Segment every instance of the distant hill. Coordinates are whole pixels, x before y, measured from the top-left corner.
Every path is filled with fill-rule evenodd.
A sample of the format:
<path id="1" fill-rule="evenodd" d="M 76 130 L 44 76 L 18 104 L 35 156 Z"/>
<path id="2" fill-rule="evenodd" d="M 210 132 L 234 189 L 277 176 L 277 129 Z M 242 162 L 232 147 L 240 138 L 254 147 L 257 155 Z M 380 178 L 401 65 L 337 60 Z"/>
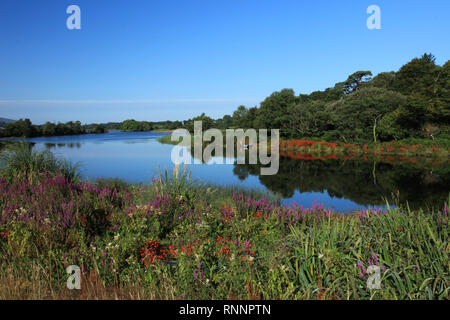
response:
<path id="1" fill-rule="evenodd" d="M 0 128 L 4 128 L 7 123 L 12 123 L 16 121 L 16 120 L 9 119 L 5 118 L 0 118 Z"/>
<path id="2" fill-rule="evenodd" d="M 1 118 L 0 116 L 0 123 L 11 123 L 17 121 L 15 120 L 5 118 Z"/>

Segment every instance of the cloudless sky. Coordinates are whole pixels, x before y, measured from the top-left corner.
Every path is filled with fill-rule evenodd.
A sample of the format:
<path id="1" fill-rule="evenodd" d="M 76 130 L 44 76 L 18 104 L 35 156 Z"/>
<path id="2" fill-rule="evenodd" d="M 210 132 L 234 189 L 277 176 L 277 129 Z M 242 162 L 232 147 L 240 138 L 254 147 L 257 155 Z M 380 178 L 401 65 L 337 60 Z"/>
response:
<path id="1" fill-rule="evenodd" d="M 296 94 L 322 90 L 346 79 L 348 75 L 358 70 L 370 70 L 374 73 L 397 70 L 408 61 L 425 53 L 433 53 L 441 65 L 450 58 L 450 0 L 228 0 L 126 0 L 0 0 L 0 117 L 16 119 L 29 118 L 34 122 L 79 120 L 83 123 L 117 121 L 132 118 L 151 121 L 188 119 L 203 112 L 215 118 L 231 113 L 241 104 L 252 108 L 273 92 L 286 88 L 294 89 Z M 81 7 L 81 30 L 68 30 L 66 9 L 71 3 Z M 381 8 L 381 30 L 369 30 L 366 25 L 368 6 L 373 4 Z"/>

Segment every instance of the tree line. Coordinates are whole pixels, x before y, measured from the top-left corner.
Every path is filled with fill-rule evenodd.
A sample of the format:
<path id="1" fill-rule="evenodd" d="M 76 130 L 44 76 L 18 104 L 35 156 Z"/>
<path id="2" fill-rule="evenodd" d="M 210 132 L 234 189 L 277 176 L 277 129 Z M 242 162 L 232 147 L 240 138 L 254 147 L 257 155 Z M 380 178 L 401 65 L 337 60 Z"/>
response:
<path id="1" fill-rule="evenodd" d="M 80 121 L 70 121 L 66 123 L 57 123 L 47 122 L 43 125 L 33 125 L 29 119 L 21 119 L 14 122 L 2 122 L 0 128 L 0 137 L 23 137 L 27 138 L 45 136 L 54 136 L 77 135 L 89 133 L 105 133 L 111 130 L 130 132 L 143 131 L 151 131 L 157 129 L 167 129 L 172 130 L 184 127 L 184 123 L 180 121 L 169 121 L 171 120 L 157 122 L 139 121 L 132 119 L 121 122 L 95 123 L 92 124 L 82 125 Z"/>
<path id="2" fill-rule="evenodd" d="M 0 130 L 0 137 L 23 137 L 28 138 L 42 136 L 55 136 L 76 135 L 83 134 L 87 133 L 86 127 L 82 125 L 80 121 L 70 121 L 66 123 L 56 123 L 47 122 L 43 125 L 33 125 L 29 119 L 20 119 L 20 120 L 13 122 L 5 124 L 4 128 Z"/>
<path id="3" fill-rule="evenodd" d="M 422 138 L 433 139 L 437 137 L 450 139 L 450 60 L 442 66 L 437 65 L 434 56 L 426 53 L 422 57 L 414 59 L 403 66 L 396 72 L 383 72 L 374 77 L 371 71 L 358 71 L 349 76 L 346 80 L 322 91 L 296 95 L 292 89 L 285 89 L 273 93 L 262 102 L 259 107 L 251 107 L 239 106 L 231 116 L 227 115 L 220 119 L 214 120 L 203 114 L 187 121 L 185 127 L 192 132 L 194 120 L 202 120 L 204 129 L 210 127 L 222 129 L 231 128 L 278 128 L 283 138 L 318 138 L 326 140 L 355 141 L 388 141 L 409 138 Z"/>
<path id="4" fill-rule="evenodd" d="M 322 91 L 296 95 L 293 89 L 285 89 L 273 93 L 257 106 L 248 108 L 241 105 L 234 112 L 219 119 L 213 119 L 204 114 L 185 121 L 162 121 L 156 122 L 129 120 L 99 124 L 81 125 L 80 121 L 54 124 L 49 122 L 41 126 L 32 125 L 29 119 L 4 124 L 4 128 L 0 130 L 0 137 L 26 137 L 81 134 L 88 133 L 103 133 L 109 130 L 136 131 L 150 131 L 156 129 L 169 129 L 186 128 L 193 133 L 194 121 L 202 121 L 204 130 L 211 128 L 225 129 L 229 128 L 280 129 L 281 136 L 285 138 L 317 138 L 332 141 L 382 141 L 399 140 L 407 138 L 450 139 L 450 60 L 441 66 L 436 64 L 436 58 L 431 54 L 425 54 L 421 57 L 413 59 L 397 71 L 383 72 L 374 77 L 371 71 L 358 71 L 352 74 L 344 81 Z"/>
<path id="5" fill-rule="evenodd" d="M 144 121 L 137 121 L 133 119 L 129 120 L 126 120 L 122 122 L 121 127 L 121 131 L 130 132 L 145 131 L 149 131 L 153 130 L 153 126 L 150 122 Z"/>
<path id="6" fill-rule="evenodd" d="M 66 123 L 57 123 L 47 122 L 43 125 L 33 125 L 30 119 L 21 119 L 17 121 L 3 124 L 3 128 L 0 128 L 0 137 L 22 137 L 27 138 L 45 136 L 55 136 L 78 135 L 90 133 L 105 133 L 110 130 L 133 131 L 149 131 L 153 130 L 153 124 L 149 122 L 145 121 L 127 120 L 123 122 L 113 122 L 102 124 L 95 123 L 86 125 L 82 125 L 80 121 L 70 121 Z"/>

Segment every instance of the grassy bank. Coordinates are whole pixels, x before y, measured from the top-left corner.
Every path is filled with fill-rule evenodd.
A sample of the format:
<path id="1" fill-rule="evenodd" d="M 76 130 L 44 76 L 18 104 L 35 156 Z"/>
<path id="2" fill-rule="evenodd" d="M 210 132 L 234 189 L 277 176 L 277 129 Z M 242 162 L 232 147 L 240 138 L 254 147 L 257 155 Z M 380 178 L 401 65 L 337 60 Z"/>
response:
<path id="1" fill-rule="evenodd" d="M 426 139 L 410 139 L 378 143 L 360 143 L 338 142 L 330 142 L 314 139 L 281 139 L 280 144 L 280 151 L 285 154 L 289 153 L 295 155 L 301 154 L 305 155 L 310 154 L 319 157 L 326 155 L 334 155 L 339 156 L 343 155 L 350 156 L 395 156 L 422 157 L 446 159 L 450 158 L 450 139 L 438 139 L 434 140 Z M 160 143 L 177 145 L 180 141 L 171 141 L 171 135 L 166 135 L 157 139 Z M 191 135 L 191 144 L 194 144 L 194 137 Z"/>
<path id="2" fill-rule="evenodd" d="M 378 162 L 393 164 L 404 164 L 416 167 L 426 168 L 431 170 L 437 168 L 447 168 L 450 164 L 450 142 L 447 140 L 442 140 L 432 141 L 420 139 L 412 139 L 394 142 L 387 142 L 375 144 L 360 144 L 337 142 L 329 142 L 310 139 L 304 140 L 298 140 L 280 140 L 280 156 L 288 158 L 302 160 L 323 161 L 335 159 L 346 161 L 347 160 L 356 160 Z M 180 141 L 172 141 L 170 134 L 157 139 L 160 143 L 174 145 L 178 145 Z M 202 143 L 203 148 L 209 144 L 207 141 Z M 191 147 L 193 147 L 194 137 L 191 137 Z M 270 151 L 270 140 L 267 147 Z M 226 145 L 226 141 L 224 141 L 224 146 Z"/>
<path id="3" fill-rule="evenodd" d="M 75 179 L 60 169 L 35 166 L 31 173 L 14 176 L 14 171 L 4 168 L 0 184 L 0 299 L 17 298 L 184 299 L 448 299 L 449 281 L 448 206 L 436 212 L 412 211 L 402 205 L 384 212 L 374 208 L 344 215 L 326 209 L 318 204 L 311 208 L 285 207 L 259 194 L 234 192 L 191 182 L 188 171 L 163 172 L 148 186 L 134 186 L 118 181 L 101 180 L 93 184 Z M 81 291 L 66 290 L 66 268 L 70 265 L 79 265 L 82 273 Z M 381 271 L 381 290 L 368 290 L 368 265 L 378 265 Z"/>
<path id="4" fill-rule="evenodd" d="M 152 132 L 159 133 L 171 133 L 175 131 L 176 130 L 166 129 L 156 129 L 152 130 Z"/>
<path id="5" fill-rule="evenodd" d="M 157 141 L 164 144 L 177 145 L 181 142 L 181 138 L 180 137 L 179 141 L 172 141 L 171 138 L 173 136 L 169 135 L 165 135 L 157 139 Z"/>
<path id="6" fill-rule="evenodd" d="M 436 140 L 436 141 L 420 139 L 410 139 L 406 140 L 377 143 L 372 143 L 362 144 L 342 142 L 332 142 L 320 141 L 312 139 L 300 140 L 293 139 L 291 140 L 282 140 L 280 143 L 280 150 L 284 152 L 291 152 L 299 154 L 345 155 L 371 155 L 375 156 L 384 155 L 389 155 L 394 156 L 396 155 L 414 157 L 415 156 L 423 156 L 433 158 L 450 158 L 450 140 Z"/>

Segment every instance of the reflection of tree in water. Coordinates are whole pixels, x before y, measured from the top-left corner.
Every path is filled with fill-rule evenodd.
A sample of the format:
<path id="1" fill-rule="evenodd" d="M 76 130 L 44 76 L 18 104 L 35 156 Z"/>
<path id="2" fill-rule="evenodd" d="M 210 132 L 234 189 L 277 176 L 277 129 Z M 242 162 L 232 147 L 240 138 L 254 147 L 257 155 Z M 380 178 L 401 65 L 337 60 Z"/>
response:
<path id="1" fill-rule="evenodd" d="M 233 169 L 233 173 L 240 179 L 238 180 L 244 181 L 249 175 L 249 171 L 247 170 L 247 166 L 243 165 L 239 165 L 235 164 Z"/>
<path id="2" fill-rule="evenodd" d="M 202 150 L 198 155 L 194 153 L 195 149 L 194 146 L 185 146 L 187 152 L 191 155 L 193 159 L 201 162 L 206 164 L 210 161 L 212 157 L 217 157 L 216 151 L 220 146 L 224 147 L 221 155 L 222 157 L 226 156 L 227 152 L 225 146 L 226 146 L 226 142 L 221 145 L 214 142 L 203 142 L 201 146 Z M 234 148 L 234 156 L 236 157 L 239 153 L 241 149 L 242 149 L 243 153 L 246 157 L 246 163 L 248 163 L 248 155 L 242 147 L 240 149 L 235 143 Z M 204 153 L 207 146 L 211 147 L 209 152 L 205 155 Z M 245 180 L 248 175 L 241 180 Z M 226 163 L 226 160 L 224 159 L 223 163 Z"/>
<path id="3" fill-rule="evenodd" d="M 286 198 L 292 197 L 296 191 L 303 192 L 326 192 L 333 197 L 348 199 L 360 205 L 384 205 L 386 197 L 389 202 L 393 203 L 392 195 L 399 193 L 399 199 L 402 204 L 408 202 L 411 208 L 416 208 L 428 206 L 441 207 L 448 198 L 450 190 L 450 167 L 442 166 L 432 172 L 430 170 L 414 167 L 404 163 L 392 164 L 378 162 L 350 160 L 309 161 L 280 157 L 279 173 L 271 176 L 260 176 L 261 165 L 234 164 L 233 172 L 241 181 L 246 179 L 249 175 L 258 176 L 260 181 L 267 189 Z M 246 163 L 249 163 L 248 153 L 246 153 Z M 193 149 L 188 148 L 193 157 Z"/>
<path id="4" fill-rule="evenodd" d="M 77 149 L 81 148 L 81 143 L 77 142 L 75 143 L 44 143 L 45 147 L 49 150 L 50 150 L 57 147 L 60 148 L 67 147 L 73 149 L 73 148 L 77 148 Z"/>
<path id="5" fill-rule="evenodd" d="M 235 165 L 233 172 L 242 180 L 251 175 L 259 176 L 260 182 L 271 191 L 279 194 L 286 198 L 292 197 L 295 191 L 304 192 L 327 192 L 330 196 L 349 199 L 361 205 L 380 205 L 384 204 L 383 196 L 391 200 L 391 195 L 399 193 L 401 203 L 408 202 L 412 208 L 429 206 L 440 207 L 449 196 L 450 175 L 448 170 L 444 170 L 432 172 L 428 170 L 411 167 L 404 165 L 393 165 L 385 163 L 378 163 L 359 161 L 342 161 L 338 160 L 318 161 L 308 161 L 285 158 L 280 158 L 280 167 L 277 175 L 269 176 L 260 176 L 260 165 Z"/>
<path id="6" fill-rule="evenodd" d="M 35 145 L 36 144 L 32 142 L 14 141 L 7 141 L 1 142 L 0 140 L 0 151 L 3 149 L 8 149 L 8 148 L 18 144 L 22 144 L 27 146 L 27 148 L 31 151 Z"/>

